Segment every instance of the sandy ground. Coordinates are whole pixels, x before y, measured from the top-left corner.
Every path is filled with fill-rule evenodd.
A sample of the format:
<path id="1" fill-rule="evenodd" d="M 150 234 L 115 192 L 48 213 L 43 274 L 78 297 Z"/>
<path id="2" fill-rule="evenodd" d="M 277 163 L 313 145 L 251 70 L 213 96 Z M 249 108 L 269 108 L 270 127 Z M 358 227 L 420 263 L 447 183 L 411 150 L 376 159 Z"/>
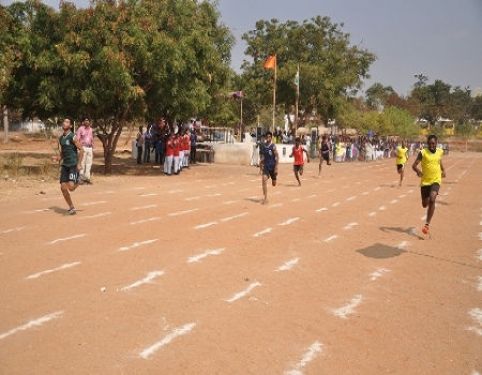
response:
<path id="1" fill-rule="evenodd" d="M 297 187 L 288 164 L 280 167 L 279 186 L 269 189 L 270 203 L 266 207 L 259 204 L 261 196 L 260 179 L 255 168 L 212 165 L 194 167 L 177 177 L 150 176 L 98 178 L 93 186 L 81 186 L 73 196 L 79 215 L 65 216 L 65 206 L 56 183 L 40 182 L 9 193 L 0 204 L 0 374 L 475 374 L 482 373 L 482 154 L 452 154 L 444 160 L 449 175 L 443 184 L 432 226 L 432 239 L 419 239 L 424 212 L 420 204 L 418 180 L 409 170 L 403 188 L 397 188 L 394 160 L 326 166 L 318 180 L 316 163 L 307 165 L 301 189 Z"/>

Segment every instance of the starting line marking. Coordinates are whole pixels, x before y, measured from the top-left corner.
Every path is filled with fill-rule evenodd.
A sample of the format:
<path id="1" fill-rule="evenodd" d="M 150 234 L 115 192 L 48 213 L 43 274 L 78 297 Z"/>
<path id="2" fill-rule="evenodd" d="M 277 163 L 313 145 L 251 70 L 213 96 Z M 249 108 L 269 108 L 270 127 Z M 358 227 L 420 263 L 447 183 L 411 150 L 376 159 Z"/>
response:
<path id="1" fill-rule="evenodd" d="M 160 217 L 152 217 L 150 218 L 149 218 L 137 221 L 131 222 L 130 221 L 130 225 L 134 225 L 141 224 L 154 221 L 160 220 Z"/>
<path id="2" fill-rule="evenodd" d="M 155 242 L 159 240 L 157 239 L 151 239 L 153 240 L 148 240 L 140 242 L 136 242 L 129 246 L 120 247 L 119 250 L 120 251 L 127 251 L 141 246 L 150 244 Z"/>
<path id="3" fill-rule="evenodd" d="M 167 215 L 171 217 L 183 215 L 190 213 L 195 212 L 199 210 L 200 209 L 197 208 L 193 209 L 186 210 L 170 213 Z"/>
<path id="4" fill-rule="evenodd" d="M 362 295 L 358 294 L 357 296 L 356 294 L 348 304 L 337 309 L 332 310 L 333 314 L 338 317 L 343 319 L 347 319 L 349 314 L 350 315 L 355 312 L 355 308 L 361 303 L 363 298 Z"/>
<path id="5" fill-rule="evenodd" d="M 166 272 L 163 271 L 150 271 L 144 278 L 133 283 L 122 288 L 121 287 L 121 291 L 126 291 L 131 289 L 136 288 L 142 285 L 148 284 L 152 284 L 152 281 L 157 278 L 161 276 Z"/>
<path id="6" fill-rule="evenodd" d="M 256 281 L 257 282 L 252 283 L 244 290 L 235 294 L 230 298 L 224 301 L 230 303 L 234 302 L 244 297 L 248 294 L 255 288 L 262 285 L 260 283 Z"/>
<path id="7" fill-rule="evenodd" d="M 295 218 L 290 218 L 283 222 L 278 224 L 280 226 L 286 226 L 291 224 L 299 220 L 301 218 L 297 217 L 293 217 Z"/>
<path id="8" fill-rule="evenodd" d="M 220 221 L 222 222 L 226 222 L 239 218 L 243 217 L 249 214 L 247 213 L 249 212 L 243 212 L 243 213 L 236 215 L 235 215 L 221 219 Z"/>
<path id="9" fill-rule="evenodd" d="M 209 256 L 213 256 L 220 255 L 223 251 L 224 253 L 225 248 L 218 248 L 220 249 L 208 250 L 203 253 L 189 257 L 187 260 L 187 263 L 192 263 L 199 262 L 200 260 L 205 258 Z"/>
<path id="10" fill-rule="evenodd" d="M 212 221 L 214 222 L 210 222 L 205 224 L 201 224 L 194 227 L 194 229 L 199 230 L 197 229 L 202 229 L 212 226 L 216 225 L 219 223 L 216 221 Z"/>
<path id="11" fill-rule="evenodd" d="M 379 268 L 374 272 L 370 274 L 370 280 L 373 281 L 374 281 L 381 277 L 386 273 L 391 272 L 391 270 L 383 268 Z"/>
<path id="12" fill-rule="evenodd" d="M 141 194 L 140 197 L 145 197 L 156 196 L 159 194 L 155 193 L 144 193 L 146 194 Z"/>
<path id="13" fill-rule="evenodd" d="M 349 230 L 356 226 L 360 225 L 359 224 L 355 222 L 354 222 L 347 224 L 344 228 L 345 230 Z"/>
<path id="14" fill-rule="evenodd" d="M 272 228 L 267 228 L 263 230 L 254 234 L 253 236 L 255 237 L 259 237 L 266 234 L 270 233 L 272 230 Z"/>
<path id="15" fill-rule="evenodd" d="M 317 212 L 321 212 L 326 211 L 329 209 L 324 207 L 322 208 L 318 208 L 320 209 L 314 210 Z"/>
<path id="16" fill-rule="evenodd" d="M 80 234 L 76 235 L 68 237 L 56 239 L 47 243 L 50 245 L 52 245 L 56 243 L 70 240 L 80 238 L 82 238 L 86 236 L 86 234 Z"/>
<path id="17" fill-rule="evenodd" d="M 158 207 L 157 206 L 156 204 L 150 204 L 152 205 L 148 205 L 136 207 L 131 208 L 130 210 L 134 211 L 139 210 L 154 208 Z"/>
<path id="18" fill-rule="evenodd" d="M 58 311 L 53 313 L 46 315 L 34 320 L 32 320 L 23 325 L 10 330 L 4 333 L 0 334 L 0 340 L 4 339 L 20 331 L 28 330 L 28 329 L 41 326 L 46 323 L 52 320 L 59 318 L 63 313 L 63 311 Z"/>
<path id="19" fill-rule="evenodd" d="M 25 228 L 27 227 L 25 226 L 20 226 L 22 227 L 10 228 L 12 229 L 3 230 L 0 234 L 5 234 L 13 232 L 18 232 L 24 229 Z"/>
<path id="20" fill-rule="evenodd" d="M 352 196 L 350 197 L 349 197 L 345 200 L 347 201 L 351 201 L 357 198 L 357 196 Z"/>
<path id="21" fill-rule="evenodd" d="M 58 271 L 74 267 L 81 264 L 81 262 L 79 261 L 74 262 L 65 264 L 64 264 L 56 268 L 43 271 L 27 276 L 26 279 L 35 279 L 47 274 L 49 274 Z"/>
<path id="22" fill-rule="evenodd" d="M 324 242 L 329 242 L 336 239 L 337 238 L 339 237 L 337 235 L 333 235 L 329 237 L 324 240 Z"/>
<path id="23" fill-rule="evenodd" d="M 302 370 L 307 364 L 311 362 L 316 358 L 319 353 L 322 353 L 323 345 L 319 341 L 315 341 L 306 351 L 303 355 L 302 359 L 291 369 L 287 371 L 285 371 L 284 375 L 303 375 Z"/>
<path id="24" fill-rule="evenodd" d="M 139 356 L 144 359 L 147 359 L 164 346 L 168 344 L 178 337 L 185 335 L 192 331 L 192 330 L 196 325 L 196 323 L 189 323 L 179 327 L 175 328 L 168 334 L 163 338 L 149 347 L 140 352 Z"/>
<path id="25" fill-rule="evenodd" d="M 81 219 L 89 219 L 102 217 L 107 216 L 112 214 L 112 212 L 105 212 L 97 214 L 94 215 L 81 217 Z"/>
<path id="26" fill-rule="evenodd" d="M 279 267 L 274 271 L 276 272 L 287 271 L 291 269 L 298 263 L 300 258 L 294 258 L 290 260 L 289 260 L 284 263 Z"/>

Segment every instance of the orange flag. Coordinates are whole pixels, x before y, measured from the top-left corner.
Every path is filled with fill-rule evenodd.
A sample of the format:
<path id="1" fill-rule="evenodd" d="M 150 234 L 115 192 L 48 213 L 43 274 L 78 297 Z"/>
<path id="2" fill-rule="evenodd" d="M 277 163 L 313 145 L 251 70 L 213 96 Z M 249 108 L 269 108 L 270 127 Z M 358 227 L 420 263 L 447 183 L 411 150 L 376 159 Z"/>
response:
<path id="1" fill-rule="evenodd" d="M 275 69 L 277 62 L 276 55 L 270 55 L 272 56 L 268 56 L 264 63 L 264 68 L 267 69 Z"/>

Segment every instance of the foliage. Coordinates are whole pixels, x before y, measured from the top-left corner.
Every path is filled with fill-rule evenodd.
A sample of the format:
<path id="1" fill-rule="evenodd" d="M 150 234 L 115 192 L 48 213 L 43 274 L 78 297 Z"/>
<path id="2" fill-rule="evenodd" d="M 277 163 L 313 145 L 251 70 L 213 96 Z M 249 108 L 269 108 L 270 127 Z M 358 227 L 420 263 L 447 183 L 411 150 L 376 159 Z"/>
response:
<path id="1" fill-rule="evenodd" d="M 395 93 L 394 89 L 390 86 L 384 86 L 380 83 L 375 83 L 366 90 L 366 102 L 369 108 L 377 110 L 382 110 L 385 105 L 386 105 L 388 100 L 391 95 Z"/>

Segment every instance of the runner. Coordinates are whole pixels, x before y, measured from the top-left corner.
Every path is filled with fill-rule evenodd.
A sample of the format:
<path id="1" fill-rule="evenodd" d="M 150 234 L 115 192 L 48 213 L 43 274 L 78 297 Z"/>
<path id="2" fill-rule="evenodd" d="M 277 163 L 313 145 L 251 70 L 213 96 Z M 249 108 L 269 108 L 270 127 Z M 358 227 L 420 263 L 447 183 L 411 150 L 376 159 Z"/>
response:
<path id="1" fill-rule="evenodd" d="M 327 135 L 323 135 L 320 150 L 319 174 L 319 177 L 321 173 L 323 160 L 325 160 L 327 164 L 327 165 L 331 165 L 330 160 L 330 146 Z"/>
<path id="2" fill-rule="evenodd" d="M 262 172 L 262 186 L 264 198 L 262 204 L 268 203 L 267 196 L 267 180 L 271 178 L 273 187 L 276 186 L 277 177 L 278 169 L 278 163 L 279 159 L 278 154 L 276 147 L 272 142 L 272 132 L 267 132 L 265 136 L 267 142 L 260 149 L 260 154 L 261 158 L 260 165 L 260 169 Z"/>
<path id="3" fill-rule="evenodd" d="M 404 140 L 402 140 L 401 145 L 402 146 L 397 146 L 396 151 L 396 160 L 397 172 L 398 172 L 400 176 L 400 180 L 399 185 L 401 188 L 403 182 L 405 165 L 407 163 L 408 159 L 408 149 Z"/>
<path id="4" fill-rule="evenodd" d="M 422 206 L 427 209 L 426 222 L 422 229 L 423 234 L 429 235 L 429 226 L 435 210 L 435 202 L 439 191 L 442 178 L 446 178 L 445 170 L 442 161 L 443 150 L 437 147 L 437 137 L 434 135 L 429 135 L 427 141 L 428 147 L 421 150 L 412 166 L 413 169 L 421 179 L 421 190 Z M 421 170 L 417 167 L 420 162 L 423 170 Z"/>
<path id="5" fill-rule="evenodd" d="M 309 156 L 307 152 L 303 147 L 301 144 L 301 140 L 298 136 L 295 140 L 295 145 L 292 149 L 292 153 L 290 154 L 290 158 L 294 156 L 294 163 L 293 168 L 295 176 L 298 182 L 298 185 L 301 186 L 301 182 L 299 176 L 304 174 L 303 173 L 303 168 L 304 164 L 303 153 L 306 153 L 307 159 L 308 164 L 309 162 Z"/>
<path id="6" fill-rule="evenodd" d="M 71 131 L 72 121 L 70 118 L 65 118 L 63 122 L 63 133 L 59 138 L 59 144 L 61 163 L 60 178 L 61 190 L 65 200 L 69 207 L 68 214 L 72 215 L 77 214 L 71 199 L 70 192 L 75 190 L 78 186 L 79 182 L 79 172 L 81 168 L 81 162 L 83 158 L 84 151 L 81 144 L 76 138 L 75 134 Z"/>
<path id="7" fill-rule="evenodd" d="M 173 175 L 172 174 L 173 167 L 174 161 L 175 149 L 174 134 L 170 132 L 168 139 L 166 143 L 166 152 L 164 166 L 164 173 L 169 176 Z"/>

